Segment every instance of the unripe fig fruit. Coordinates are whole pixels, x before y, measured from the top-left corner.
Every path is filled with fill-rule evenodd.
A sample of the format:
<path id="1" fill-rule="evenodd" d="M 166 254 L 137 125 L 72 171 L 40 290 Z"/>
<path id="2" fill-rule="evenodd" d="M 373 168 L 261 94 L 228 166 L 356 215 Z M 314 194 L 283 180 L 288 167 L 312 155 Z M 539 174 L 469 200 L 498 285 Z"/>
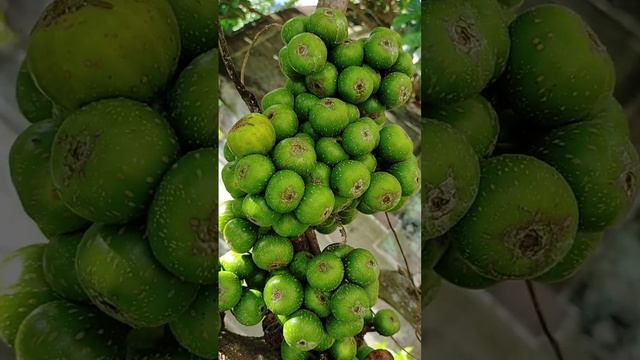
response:
<path id="1" fill-rule="evenodd" d="M 307 75 L 318 71 L 325 65 L 327 58 L 327 49 L 325 44 L 320 37 L 309 32 L 305 32 L 294 36 L 288 43 L 287 48 L 289 63 L 295 71 L 303 75 Z"/>
<path id="2" fill-rule="evenodd" d="M 510 33 L 512 41 L 511 52 L 504 78 L 503 92 L 518 113 L 525 115 L 534 123 L 546 127 L 554 127 L 584 118 L 592 111 L 597 104 L 611 96 L 615 82 L 615 76 L 613 63 L 606 49 L 597 36 L 579 16 L 567 8 L 559 5 L 549 4 L 533 8 L 520 15 L 510 26 Z"/>
<path id="3" fill-rule="evenodd" d="M 227 143 L 234 154 L 239 158 L 243 157 L 250 154 L 261 154 L 265 155 L 269 153 L 275 144 L 276 138 L 276 134 L 273 126 L 267 117 L 261 114 L 252 113 L 245 116 L 233 125 L 228 134 Z M 252 141 L 247 141 L 247 139 L 252 139 Z"/>
<path id="4" fill-rule="evenodd" d="M 422 179 L 422 185 L 424 197 L 423 204 L 423 242 L 442 235 L 454 226 L 466 213 L 473 203 L 477 195 L 480 178 L 480 168 L 477 156 L 471 146 L 463 135 L 446 123 L 428 119 L 423 119 L 422 138 L 422 149 L 425 149 L 423 162 L 430 165 L 425 168 Z"/>
<path id="5" fill-rule="evenodd" d="M 483 276 L 499 280 L 508 279 L 527 279 L 541 275 L 560 261 L 570 249 L 578 227 L 578 205 L 572 189 L 559 172 L 549 165 L 533 157 L 522 155 L 502 155 L 483 162 L 481 179 L 477 198 L 469 211 L 453 230 L 453 245 L 470 265 Z"/>
<path id="6" fill-rule="evenodd" d="M 589 121 L 565 126 L 555 130 L 534 147 L 534 154 L 557 169 L 572 187 L 578 201 L 580 212 L 580 229 L 584 231 L 598 232 L 620 221 L 626 216 L 638 193 L 638 180 L 640 176 L 640 164 L 636 149 L 626 136 L 610 125 Z"/>
<path id="7" fill-rule="evenodd" d="M 55 0 L 44 12 L 31 33 L 27 55 L 28 66 L 38 86 L 56 104 L 68 109 L 73 110 L 99 99 L 123 97 L 139 101 L 150 101 L 163 90 L 171 79 L 177 66 L 180 53 L 180 35 L 177 20 L 168 1 L 143 0 L 132 2 L 127 0 L 83 1 Z"/>

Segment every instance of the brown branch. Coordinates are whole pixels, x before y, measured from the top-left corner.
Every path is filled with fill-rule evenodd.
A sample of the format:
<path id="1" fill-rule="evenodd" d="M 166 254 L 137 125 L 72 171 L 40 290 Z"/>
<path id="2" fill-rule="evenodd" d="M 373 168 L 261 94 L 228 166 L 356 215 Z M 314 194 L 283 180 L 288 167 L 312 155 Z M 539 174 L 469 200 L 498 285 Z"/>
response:
<path id="1" fill-rule="evenodd" d="M 565 360 L 559 344 L 549 329 L 545 318 L 538 300 L 533 284 L 530 280 L 526 280 L 525 282 L 537 316 L 539 322 L 545 335 L 549 342 L 558 360 Z"/>
<path id="2" fill-rule="evenodd" d="M 257 42 L 259 38 L 263 34 L 269 29 L 273 27 L 282 27 L 282 25 L 277 23 L 272 23 L 262 28 L 254 37 L 245 55 L 241 69 L 240 76 L 240 81 L 243 86 L 245 84 L 244 79 L 245 71 L 247 66 L 251 51 Z"/>
<path id="3" fill-rule="evenodd" d="M 318 7 L 335 8 L 341 10 L 341 11 L 346 12 L 349 1 L 347 0 L 319 0 L 317 6 Z"/>
<path id="4" fill-rule="evenodd" d="M 321 253 L 321 251 L 317 238 L 315 231 L 313 229 L 309 229 L 305 231 L 304 235 L 306 238 L 309 245 L 309 249 L 310 251 L 313 255 L 317 255 Z"/>
<path id="5" fill-rule="evenodd" d="M 248 107 L 251 112 L 256 113 L 260 113 L 260 108 L 259 103 L 255 95 L 242 84 L 235 68 L 226 40 L 224 33 L 220 26 L 217 31 L 219 36 L 218 40 L 220 52 L 225 68 L 230 78 L 234 84 L 241 97 Z"/>
<path id="6" fill-rule="evenodd" d="M 228 331 L 222 331 L 220 337 L 218 356 L 218 360 L 241 360 L 248 359 L 271 360 L 276 360 L 280 359 L 280 354 L 278 350 L 271 349 L 262 338 L 251 337 L 239 335 Z"/>
<path id="7" fill-rule="evenodd" d="M 418 333 L 421 333 L 421 309 L 420 298 L 413 293 L 412 289 L 412 285 L 407 276 L 397 271 L 383 270 L 380 274 L 379 298 L 383 300 L 402 315 Z"/>
<path id="8" fill-rule="evenodd" d="M 387 211 L 385 215 L 388 225 L 392 232 L 402 256 L 406 267 L 407 275 L 411 282 L 414 291 L 417 296 L 420 297 L 420 291 L 414 280 L 409 264 L 408 260 L 402 246 L 394 227 L 392 225 Z"/>

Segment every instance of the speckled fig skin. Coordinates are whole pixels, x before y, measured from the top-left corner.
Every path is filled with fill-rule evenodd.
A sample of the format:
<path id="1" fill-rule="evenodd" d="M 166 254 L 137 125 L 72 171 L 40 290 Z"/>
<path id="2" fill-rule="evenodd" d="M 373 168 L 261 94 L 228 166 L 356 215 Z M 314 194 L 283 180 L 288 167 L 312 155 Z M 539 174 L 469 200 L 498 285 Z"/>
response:
<path id="1" fill-rule="evenodd" d="M 227 143 L 232 152 L 239 158 L 243 157 L 250 154 L 261 154 L 265 155 L 269 153 L 275 144 L 276 138 L 275 130 L 267 117 L 261 114 L 256 113 L 252 113 L 246 115 L 232 126 L 228 134 Z M 247 139 L 252 139 L 252 141 L 247 141 Z"/>
<path id="2" fill-rule="evenodd" d="M 172 116 L 168 117 L 172 126 L 177 133 L 179 138 L 185 146 L 189 149 L 214 146 L 217 142 L 218 89 L 217 84 L 218 64 L 218 55 L 216 50 L 212 50 L 196 58 L 180 75 L 169 97 Z"/>
<path id="3" fill-rule="evenodd" d="M 374 81 L 368 72 L 359 66 L 349 66 L 340 73 L 338 80 L 338 91 L 342 99 L 343 99 L 352 104 L 359 104 L 364 102 L 372 95 L 374 87 Z"/>
<path id="4" fill-rule="evenodd" d="M 332 295 L 330 301 L 330 306 L 333 316 L 339 320 L 345 321 L 356 320 L 363 317 L 365 313 L 370 307 L 368 295 L 362 287 L 349 283 L 343 283 Z"/>
<path id="5" fill-rule="evenodd" d="M 58 299 L 57 294 L 51 289 L 46 281 L 43 271 L 42 259 L 46 245 L 38 244 L 21 248 L 10 254 L 0 262 L 0 337 L 9 347 L 13 347 L 19 327 L 28 314 L 41 305 Z"/>
<path id="6" fill-rule="evenodd" d="M 309 110 L 309 120 L 315 132 L 321 136 L 335 136 L 341 133 L 342 131 L 349 123 L 348 109 L 345 102 L 336 98 L 324 98 L 311 106 Z"/>
<path id="7" fill-rule="evenodd" d="M 179 26 L 182 50 L 181 57 L 187 61 L 192 59 L 203 53 L 208 51 L 217 46 L 217 36 L 218 2 L 214 0 L 169 0 L 177 20 Z"/>
<path id="8" fill-rule="evenodd" d="M 294 36 L 299 34 L 305 32 L 306 25 L 308 21 L 308 17 L 300 15 L 302 16 L 296 16 L 286 21 L 282 27 L 281 32 L 281 38 L 283 43 L 287 44 Z"/>
<path id="9" fill-rule="evenodd" d="M 198 284 L 184 282 L 167 271 L 155 258 L 144 235 L 142 227 L 136 225 L 120 226 L 94 224 L 85 234 L 77 251 L 76 264 L 79 281 L 94 305 L 107 314 L 133 327 L 151 327 L 163 325 L 185 311 L 198 293 Z M 211 266 L 215 268 L 214 260 Z M 105 267 L 111 271 L 105 272 Z"/>
<path id="10" fill-rule="evenodd" d="M 251 256 L 255 265 L 259 268 L 270 272 L 279 269 L 286 268 L 293 259 L 294 253 L 293 245 L 289 239 L 276 235 L 270 234 L 264 236 L 258 240 L 254 246 Z"/>
<path id="11" fill-rule="evenodd" d="M 380 99 L 387 109 L 390 109 L 405 105 L 409 101 L 413 94 L 413 84 L 409 76 L 401 72 L 391 72 L 383 78 L 378 95 Z"/>
<path id="12" fill-rule="evenodd" d="M 485 277 L 500 280 L 533 278 L 542 274 L 559 262 L 567 253 L 571 247 L 578 227 L 578 204 L 569 184 L 553 167 L 535 158 L 524 155 L 502 155 L 482 162 L 482 174 L 477 198 L 465 216 L 452 230 L 453 246 L 472 268 Z"/>
<path id="13" fill-rule="evenodd" d="M 272 156 L 277 169 L 282 170 L 292 170 L 304 177 L 312 171 L 316 163 L 316 153 L 313 144 L 311 144 L 304 139 L 296 137 L 292 138 L 288 138 L 281 141 L 275 146 Z"/>
<path id="14" fill-rule="evenodd" d="M 59 191 L 55 186 L 50 170 L 50 161 L 51 147 L 59 127 L 58 122 L 51 120 L 44 120 L 29 127 L 18 136 L 11 148 L 9 156 L 9 165 L 12 182 L 15 188 L 23 208 L 27 215 L 37 224 L 41 231 L 47 235 L 52 236 L 84 229 L 89 226 L 89 221 L 72 212 L 63 202 Z"/>
<path id="15" fill-rule="evenodd" d="M 305 32 L 294 36 L 288 43 L 287 48 L 289 63 L 296 72 L 303 75 L 307 75 L 318 71 L 326 64 L 327 56 L 327 49 L 325 44 L 317 35 L 307 32 Z"/>
<path id="16" fill-rule="evenodd" d="M 57 133 L 52 147 L 51 168 L 54 183 L 60 191 L 64 203 L 76 213 L 91 221 L 105 223 L 126 223 L 144 214 L 152 198 L 152 193 L 164 173 L 171 165 L 177 156 L 179 147 L 175 134 L 165 119 L 144 104 L 125 99 L 112 99 L 95 102 L 86 106 L 67 117 Z"/>
<path id="17" fill-rule="evenodd" d="M 446 123 L 428 119 L 423 119 L 422 140 L 424 170 L 422 174 L 423 213 L 423 242 L 442 235 L 455 225 L 465 214 L 471 206 L 476 197 L 480 178 L 480 168 L 478 158 L 472 147 L 461 133 Z"/>
<path id="18" fill-rule="evenodd" d="M 238 322 L 246 326 L 253 326 L 259 324 L 262 320 L 266 311 L 266 307 L 263 300 L 263 296 L 261 292 L 257 290 L 244 288 L 240 300 L 232 310 L 234 316 Z"/>
<path id="19" fill-rule="evenodd" d="M 538 281 L 552 283 L 563 281 L 575 275 L 596 250 L 603 237 L 603 233 L 599 232 L 594 233 L 584 232 L 578 232 L 571 249 L 561 261 L 548 271 L 535 279 Z"/>
<path id="20" fill-rule="evenodd" d="M 283 104 L 293 108 L 295 99 L 293 94 L 289 90 L 284 87 L 280 87 L 272 90 L 265 94 L 261 100 L 261 109 L 264 111 L 270 107 L 277 104 Z"/>
<path id="21" fill-rule="evenodd" d="M 313 94 L 321 98 L 330 97 L 335 95 L 338 87 L 338 72 L 335 66 L 331 63 L 327 62 L 319 71 L 309 74 L 305 76 L 305 85 L 307 90 Z"/>
<path id="22" fill-rule="evenodd" d="M 637 152 L 632 143 L 614 127 L 596 122 L 583 122 L 565 126 L 553 131 L 533 149 L 533 154 L 556 168 L 573 188 L 580 208 L 580 230 L 597 232 L 617 223 L 626 216 L 637 195 L 640 176 L 640 165 Z"/>
<path id="23" fill-rule="evenodd" d="M 247 278 L 256 271 L 256 266 L 252 259 L 252 254 L 240 254 L 233 251 L 229 251 L 223 255 L 219 258 L 219 262 L 223 269 L 233 273 L 241 279 L 245 279 Z"/>
<path id="24" fill-rule="evenodd" d="M 353 160 L 344 160 L 336 165 L 332 170 L 331 177 L 331 187 L 336 195 L 346 198 L 359 198 L 368 189 L 371 179 L 371 174 L 363 163 Z"/>
<path id="25" fill-rule="evenodd" d="M 51 288 L 61 297 L 68 300 L 78 302 L 88 302 L 88 298 L 81 286 L 78 279 L 75 263 L 76 253 L 84 232 L 79 232 L 75 233 L 60 235 L 49 238 L 49 242 L 44 251 L 42 260 L 45 279 Z"/>
<path id="26" fill-rule="evenodd" d="M 601 123 L 612 127 L 622 135 L 628 137 L 630 136 L 630 130 L 629 121 L 621 104 L 612 96 L 606 100 L 590 115 L 586 121 L 592 121 Z"/>
<path id="27" fill-rule="evenodd" d="M 484 289 L 496 284 L 498 281 L 484 276 L 475 271 L 473 267 L 461 256 L 455 247 L 450 247 L 436 265 L 433 270 L 441 277 L 447 281 L 457 286 L 469 289 Z"/>
<path id="28" fill-rule="evenodd" d="M 400 50 L 400 45 L 392 31 L 380 31 L 378 32 L 372 32 L 368 39 L 364 42 L 364 58 L 366 63 L 373 68 L 378 70 L 389 69 L 396 63 Z"/>
<path id="29" fill-rule="evenodd" d="M 330 349 L 330 353 L 334 359 L 344 360 L 351 359 L 356 356 L 357 350 L 357 343 L 354 337 L 344 337 L 346 338 L 336 339 L 334 343 Z"/>
<path id="30" fill-rule="evenodd" d="M 188 281 L 204 284 L 210 284 L 216 281 L 216 259 L 218 255 L 216 241 L 218 232 L 216 219 L 217 213 L 217 187 L 210 185 L 216 182 L 217 164 L 216 150 L 210 148 L 206 148 L 189 153 L 176 162 L 164 177 L 156 192 L 154 199 L 149 209 L 147 224 L 147 231 L 154 254 L 163 265 L 177 276 Z"/>
<path id="31" fill-rule="evenodd" d="M 294 347 L 290 346 L 284 340 L 280 347 L 280 355 L 283 360 L 306 360 L 308 357 L 308 352 L 306 352 L 299 350 Z"/>
<path id="32" fill-rule="evenodd" d="M 270 158 L 260 154 L 252 154 L 244 157 L 237 161 L 234 171 L 234 180 L 240 189 L 248 194 L 258 194 L 263 193 L 270 179 L 275 172 L 275 167 Z"/>
<path id="33" fill-rule="evenodd" d="M 302 309 L 290 316 L 283 326 L 283 331 L 284 339 L 288 345 L 303 351 L 309 351 L 317 347 L 322 340 L 324 333 L 322 322 L 320 320 L 312 311 Z"/>
<path id="34" fill-rule="evenodd" d="M 330 61 L 339 69 L 342 70 L 350 66 L 361 66 L 363 62 L 364 56 L 364 40 L 356 40 L 348 39 L 343 42 L 332 49 L 331 50 L 329 56 Z"/>
<path id="35" fill-rule="evenodd" d="M 300 308 L 303 302 L 304 294 L 304 289 L 302 285 L 293 275 L 287 274 L 278 274 L 270 277 L 266 283 L 263 292 L 263 296 L 267 308 L 275 314 L 288 316 Z"/>
<path id="36" fill-rule="evenodd" d="M 292 68 L 289 58 L 288 49 L 286 45 L 279 51 L 278 56 L 279 64 L 281 71 L 287 78 L 295 80 L 299 80 L 304 81 L 304 76 Z"/>
<path id="37" fill-rule="evenodd" d="M 495 0 L 431 0 L 423 3 L 422 31 L 431 35 L 423 39 L 424 56 L 422 60 L 423 72 L 422 93 L 426 102 L 430 104 L 443 104 L 461 101 L 481 91 L 501 69 L 506 61 L 509 46 L 508 29 L 500 15 L 502 10 Z"/>
<path id="38" fill-rule="evenodd" d="M 216 297 L 216 286 L 210 286 L 208 287 L 203 287 L 196 298 L 191 304 L 188 310 L 180 315 L 170 323 L 170 328 L 176 339 L 182 346 L 191 352 L 206 359 L 215 359 L 217 355 L 218 341 L 220 322 Z"/>
<path id="39" fill-rule="evenodd" d="M 376 212 L 388 211 L 392 209 L 400 202 L 402 194 L 402 190 L 400 182 L 390 173 L 379 171 L 372 174 L 369 187 L 362 196 L 362 203 Z"/>
<path id="40" fill-rule="evenodd" d="M 336 45 L 347 39 L 348 35 L 349 24 L 347 18 L 341 11 L 334 8 L 317 8 L 308 18 L 306 26 L 306 30 L 319 36 L 324 42 L 330 46 Z"/>
<path id="41" fill-rule="evenodd" d="M 219 312 L 224 312 L 232 309 L 240 299 L 242 292 L 242 286 L 240 278 L 234 273 L 230 271 L 219 271 L 218 276 L 218 283 L 217 308 Z"/>
<path id="42" fill-rule="evenodd" d="M 547 127 L 554 127 L 585 118 L 601 101 L 611 96 L 615 82 L 615 69 L 606 49 L 597 36 L 583 21 L 580 17 L 567 8 L 557 5 L 543 5 L 527 11 L 519 16 L 510 26 L 512 43 L 510 59 L 504 75 L 503 92 L 517 111 L 529 117 L 532 122 Z"/>
<path id="43" fill-rule="evenodd" d="M 332 213 L 335 203 L 335 196 L 330 188 L 319 185 L 309 185 L 305 187 L 305 192 L 301 201 L 295 211 L 296 218 L 302 223 L 310 225 L 318 225 L 325 221 Z"/>
<path id="44" fill-rule="evenodd" d="M 460 102 L 442 106 L 427 107 L 425 115 L 431 118 L 448 123 L 463 134 L 473 148 L 477 155 L 481 158 L 491 155 L 496 146 L 500 130 L 500 125 L 497 114 L 490 103 L 479 95 Z"/>
<path id="45" fill-rule="evenodd" d="M 91 307 L 77 305 L 63 301 L 54 301 L 39 307 L 26 318 L 20 328 L 16 342 L 17 359 L 31 359 L 35 360 L 58 359 L 80 360 L 85 359 L 102 359 L 109 360 L 124 359 L 126 355 L 126 343 L 127 327 L 108 317 L 96 309 Z"/>
<path id="46" fill-rule="evenodd" d="M 151 100 L 166 87 L 177 67 L 181 44 L 178 24 L 170 4 L 165 1 L 143 0 L 139 1 L 117 0 L 85 1 L 79 0 L 55 0 L 45 11 L 31 33 L 27 55 L 28 66 L 39 87 L 56 104 L 71 110 L 76 109 L 90 102 L 104 98 L 125 97 L 140 101 Z"/>
<path id="47" fill-rule="evenodd" d="M 303 178 L 296 173 L 290 170 L 281 170 L 274 174 L 270 179 L 266 188 L 265 195 L 265 199 L 270 208 L 277 212 L 284 214 L 295 210 L 303 196 L 305 187 Z"/>
<path id="48" fill-rule="evenodd" d="M 16 84 L 16 101 L 21 112 L 28 121 L 33 123 L 52 118 L 52 113 L 53 103 L 42 92 L 35 83 L 32 78 L 25 60 L 22 64 L 18 73 Z"/>

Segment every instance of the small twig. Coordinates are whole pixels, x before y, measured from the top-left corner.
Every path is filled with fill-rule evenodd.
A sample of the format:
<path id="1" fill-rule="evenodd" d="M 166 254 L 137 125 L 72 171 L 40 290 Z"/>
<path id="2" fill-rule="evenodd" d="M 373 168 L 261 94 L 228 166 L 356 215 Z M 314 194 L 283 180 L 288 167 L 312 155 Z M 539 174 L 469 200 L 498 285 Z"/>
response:
<path id="1" fill-rule="evenodd" d="M 313 229 L 309 229 L 305 231 L 304 235 L 306 238 L 309 245 L 309 250 L 313 255 L 317 255 L 321 253 L 320 247 L 314 230 Z"/>
<path id="2" fill-rule="evenodd" d="M 244 78 L 246 66 L 247 66 L 251 51 L 257 42 L 258 38 L 263 34 L 269 29 L 273 27 L 282 27 L 282 25 L 277 23 L 272 23 L 262 28 L 254 37 L 244 57 L 241 69 L 240 76 L 240 81 L 242 85 L 245 85 Z"/>
<path id="3" fill-rule="evenodd" d="M 533 284 L 530 280 L 526 280 L 525 282 L 532 302 L 539 322 L 545 335 L 554 351 L 555 355 L 558 360 L 564 360 L 564 357 L 558 342 L 550 331 L 543 313 L 538 300 Z"/>
<path id="4" fill-rule="evenodd" d="M 347 232 L 345 226 L 340 222 L 336 225 L 338 225 L 340 234 L 341 234 L 342 239 L 342 243 L 345 244 L 347 243 Z"/>
<path id="5" fill-rule="evenodd" d="M 417 360 L 417 358 L 413 356 L 410 352 L 406 350 L 406 348 L 401 345 L 395 338 L 396 337 L 391 336 L 390 338 L 393 340 L 396 345 L 410 357 Z"/>
<path id="6" fill-rule="evenodd" d="M 248 107 L 251 112 L 256 113 L 260 113 L 260 108 L 259 103 L 255 95 L 242 84 L 235 68 L 222 28 L 218 27 L 218 32 L 219 37 L 218 40 L 220 52 L 225 68 L 230 78 L 233 82 L 241 97 Z"/>
<path id="7" fill-rule="evenodd" d="M 385 216 L 387 220 L 388 225 L 391 230 L 393 234 L 402 256 L 406 267 L 407 275 L 411 282 L 413 286 L 415 292 L 417 296 L 420 296 L 420 291 L 415 282 L 412 273 L 410 269 L 409 263 L 398 236 L 391 222 L 389 217 L 388 212 L 385 212 Z"/>

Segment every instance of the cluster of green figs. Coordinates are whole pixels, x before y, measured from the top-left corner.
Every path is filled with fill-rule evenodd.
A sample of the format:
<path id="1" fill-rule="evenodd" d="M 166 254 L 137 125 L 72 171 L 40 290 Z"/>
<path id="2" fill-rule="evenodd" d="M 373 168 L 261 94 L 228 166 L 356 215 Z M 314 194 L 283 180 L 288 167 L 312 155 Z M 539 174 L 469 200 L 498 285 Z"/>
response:
<path id="1" fill-rule="evenodd" d="M 616 77 L 612 60 L 596 34 L 575 12 L 561 5 L 549 4 L 519 10 L 522 1 L 468 0 L 432 0 L 424 6 L 423 31 L 432 35 L 425 37 L 422 90 L 425 104 L 422 149 L 425 166 L 423 182 L 423 304 L 428 304 L 436 295 L 442 279 L 459 286 L 474 289 L 485 288 L 506 280 L 562 281 L 574 275 L 595 250 L 605 230 L 625 219 L 637 195 L 640 166 L 636 150 L 630 140 L 628 122 L 620 104 L 613 96 Z"/>
<path id="2" fill-rule="evenodd" d="M 374 313 L 370 308 L 377 304 L 379 282 L 377 261 L 371 252 L 344 244 L 332 244 L 316 255 L 305 251 L 296 252 L 290 239 L 302 236 L 310 230 L 329 235 L 353 221 L 357 215 L 399 210 L 421 187 L 420 169 L 412 140 L 401 126 L 387 123 L 386 111 L 406 104 L 413 96 L 413 77 L 415 73 L 411 55 L 402 51 L 400 34 L 386 28 L 375 28 L 366 39 L 348 39 L 348 19 L 340 10 L 318 7 L 311 15 L 293 17 L 282 26 L 281 37 L 285 45 L 278 54 L 281 69 L 286 78 L 285 86 L 268 92 L 261 100 L 262 113 L 247 114 L 229 129 L 223 155 L 228 162 L 220 171 L 224 186 L 233 199 L 224 203 L 218 221 L 228 252 L 220 256 L 219 288 L 220 310 L 248 327 L 264 322 L 268 312 L 276 315 L 283 328 L 283 340 L 280 348 L 282 359 L 305 359 L 315 352 L 336 360 L 364 358 L 375 350 L 356 338 L 371 329 L 387 337 L 400 330 L 400 319 L 393 309 L 383 309 Z"/>
<path id="3" fill-rule="evenodd" d="M 26 58 L 17 77 L 16 101 L 25 119 L 32 123 L 15 139 L 8 158 L 12 183 L 26 215 L 31 218 L 48 241 L 15 250 L 0 262 L 0 339 L 12 348 L 18 360 L 61 359 L 216 359 L 220 324 L 217 308 L 217 123 L 217 37 L 214 1 L 182 0 L 133 0 L 77 1 L 55 0 L 45 9 L 29 36 Z M 24 243 L 33 243 L 35 239 L 20 239 Z"/>

